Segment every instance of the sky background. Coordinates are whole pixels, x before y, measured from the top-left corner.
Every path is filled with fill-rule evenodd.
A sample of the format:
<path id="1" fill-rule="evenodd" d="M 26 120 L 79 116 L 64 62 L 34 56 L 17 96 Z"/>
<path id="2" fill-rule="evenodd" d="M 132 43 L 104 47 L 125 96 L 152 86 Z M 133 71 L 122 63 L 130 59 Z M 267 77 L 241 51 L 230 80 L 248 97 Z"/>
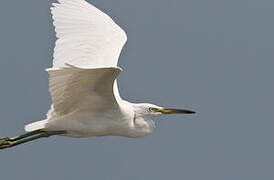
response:
<path id="1" fill-rule="evenodd" d="M 135 102 L 151 102 L 162 106 L 194 109 L 198 114 L 189 116 L 173 115 L 158 118 L 156 131 L 150 136 L 138 139 L 115 137 L 76 139 L 61 137 L 52 137 L 6 150 L 0 152 L 0 169 L 1 179 L 10 180 L 16 179 L 25 180 L 34 179 L 38 180 L 59 179 L 73 180 L 86 179 L 120 180 L 125 179 L 135 180 L 152 179 L 162 180 L 171 179 L 200 180 L 270 180 L 274 179 L 274 112 L 274 86 L 273 82 L 274 72 L 274 0 L 156 0 L 152 1 L 142 0 L 135 1 L 123 0 L 87 0 L 91 3 L 110 15 L 127 33 L 128 39 L 118 63 L 124 70 L 120 75 L 118 82 L 121 96 L 125 99 Z M 0 115 L 0 136 L 11 136 L 23 133 L 23 126 L 37 120 L 44 119 L 51 102 L 48 90 L 48 74 L 43 70 L 51 66 L 55 35 L 49 9 L 53 0 L 23 0 L 0 1 Z"/>

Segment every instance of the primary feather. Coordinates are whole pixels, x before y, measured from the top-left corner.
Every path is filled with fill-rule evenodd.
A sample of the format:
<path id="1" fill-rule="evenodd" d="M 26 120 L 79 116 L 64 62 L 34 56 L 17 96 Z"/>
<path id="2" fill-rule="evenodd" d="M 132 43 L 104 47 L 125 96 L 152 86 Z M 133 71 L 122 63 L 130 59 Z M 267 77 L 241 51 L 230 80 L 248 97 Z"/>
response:
<path id="1" fill-rule="evenodd" d="M 84 0 L 59 0 L 59 3 L 53 4 L 51 10 L 57 38 L 54 54 L 53 65 L 54 68 L 63 67 L 65 63 L 66 63 L 87 68 L 108 67 L 113 67 L 117 66 L 119 55 L 127 39 L 125 32 L 107 15 Z"/>

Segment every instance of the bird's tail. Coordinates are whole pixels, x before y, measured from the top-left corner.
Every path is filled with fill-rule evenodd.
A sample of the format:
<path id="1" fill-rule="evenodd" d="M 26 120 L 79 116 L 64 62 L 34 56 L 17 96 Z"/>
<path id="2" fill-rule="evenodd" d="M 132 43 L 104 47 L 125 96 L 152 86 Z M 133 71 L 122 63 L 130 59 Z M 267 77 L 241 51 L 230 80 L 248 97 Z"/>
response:
<path id="1" fill-rule="evenodd" d="M 24 127 L 25 131 L 29 132 L 42 129 L 45 128 L 46 124 L 47 124 L 47 120 L 43 120 L 39 121 L 32 123 L 29 124 Z"/>

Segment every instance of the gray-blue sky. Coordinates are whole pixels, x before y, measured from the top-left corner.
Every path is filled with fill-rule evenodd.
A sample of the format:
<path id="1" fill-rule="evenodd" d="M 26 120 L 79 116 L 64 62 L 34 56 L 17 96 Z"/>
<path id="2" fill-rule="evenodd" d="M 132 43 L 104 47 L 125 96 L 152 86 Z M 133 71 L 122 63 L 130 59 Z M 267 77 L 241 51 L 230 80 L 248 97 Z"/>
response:
<path id="1" fill-rule="evenodd" d="M 274 105 L 273 86 L 274 48 L 274 1 L 266 0 L 226 0 L 160 0 L 154 1 L 140 0 L 136 1 L 120 0 L 111 1 L 105 0 L 87 0 L 110 15 L 127 32 L 128 41 L 122 53 L 119 64 L 124 69 L 119 78 L 120 91 L 123 98 L 137 102 L 151 102 L 164 106 L 189 108 L 199 112 L 194 116 L 168 116 L 159 118 L 157 130 L 151 136 L 139 139 L 112 137 L 81 139 L 54 137 L 0 152 L 1 161 L 0 165 L 1 179 L 64 179 L 68 180 L 81 179 L 176 179 L 241 180 L 274 179 L 273 109 Z M 50 104 L 47 81 L 47 74 L 43 70 L 51 66 L 55 38 L 49 11 L 50 4 L 55 0 L 40 1 L 34 0 L 10 0 L 0 2 L 0 59 L 0 107 L 1 120 L 0 127 L 0 136 L 15 135 L 23 132 L 23 125 L 43 118 Z"/>

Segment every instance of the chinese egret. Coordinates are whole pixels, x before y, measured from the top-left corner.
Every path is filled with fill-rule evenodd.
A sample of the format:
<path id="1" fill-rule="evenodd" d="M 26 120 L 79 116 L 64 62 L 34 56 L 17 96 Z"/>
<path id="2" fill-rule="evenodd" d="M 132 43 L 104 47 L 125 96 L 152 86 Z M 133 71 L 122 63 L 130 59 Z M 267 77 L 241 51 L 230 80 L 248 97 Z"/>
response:
<path id="1" fill-rule="evenodd" d="M 131 103 L 125 100 L 121 99 L 117 86 L 116 79 L 122 69 L 117 66 L 119 55 L 127 39 L 125 32 L 107 15 L 84 0 L 58 0 L 58 3 L 53 3 L 51 10 L 57 38 L 56 45 L 54 51 L 53 67 L 46 70 L 49 74 L 49 88 L 52 99 L 52 105 L 47 114 L 47 119 L 29 124 L 25 126 L 26 133 L 22 135 L 14 137 L 5 137 L 0 139 L 0 147 L 1 149 L 10 147 L 44 137 L 48 137 L 54 135 L 59 135 L 73 137 L 106 136 L 122 136 L 134 138 L 141 137 L 151 134 L 155 126 L 152 118 L 163 114 L 173 114 L 177 113 L 186 114 L 191 114 L 195 112 L 181 109 L 169 109 L 146 103 Z"/>

